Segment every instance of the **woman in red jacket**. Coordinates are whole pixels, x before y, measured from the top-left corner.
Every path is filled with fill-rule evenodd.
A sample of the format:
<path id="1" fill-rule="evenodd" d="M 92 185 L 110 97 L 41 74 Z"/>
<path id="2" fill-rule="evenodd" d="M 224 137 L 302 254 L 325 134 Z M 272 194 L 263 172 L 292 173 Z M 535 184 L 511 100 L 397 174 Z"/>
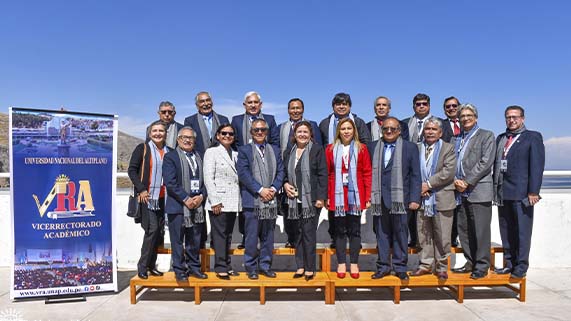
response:
<path id="1" fill-rule="evenodd" d="M 339 120 L 334 143 L 327 146 L 326 153 L 328 172 L 328 209 L 334 212 L 336 235 L 335 243 L 338 263 L 337 278 L 344 278 L 347 270 L 346 263 L 346 245 L 348 237 L 350 244 L 350 274 L 352 278 L 359 278 L 358 258 L 361 244 L 360 225 L 361 211 L 370 206 L 371 184 L 371 162 L 367 147 L 359 142 L 358 132 L 354 122 L 349 118 Z"/>

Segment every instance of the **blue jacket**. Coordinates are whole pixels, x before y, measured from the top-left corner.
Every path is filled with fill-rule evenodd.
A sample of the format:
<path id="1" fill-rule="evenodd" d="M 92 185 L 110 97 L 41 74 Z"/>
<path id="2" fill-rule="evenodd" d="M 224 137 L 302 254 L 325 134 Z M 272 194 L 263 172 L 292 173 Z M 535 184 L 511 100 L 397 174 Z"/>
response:
<path id="1" fill-rule="evenodd" d="M 173 150 L 164 155 L 163 162 L 163 179 L 166 189 L 168 197 L 166 198 L 165 207 L 165 213 L 172 214 L 179 214 L 184 212 L 184 201 L 187 197 L 191 197 L 202 194 L 203 198 L 203 206 L 207 197 L 206 190 L 203 183 L 201 185 L 198 193 L 192 195 L 185 192 L 183 188 L 182 177 L 182 170 L 179 156 L 176 150 Z M 203 173 L 202 168 L 198 168 L 201 176 Z M 192 173 L 189 168 L 189 170 L 192 176 Z"/>
<path id="2" fill-rule="evenodd" d="M 242 208 L 254 208 L 254 199 L 259 197 L 258 191 L 263 186 L 253 178 L 253 173 L 252 169 L 253 163 L 253 153 L 251 143 L 238 148 L 238 158 L 236 167 L 241 186 Z M 271 146 L 276 159 L 276 175 L 271 185 L 277 190 L 280 190 L 283 184 L 285 173 L 279 149 L 277 146 L 267 144 L 266 146 Z"/>
<path id="3" fill-rule="evenodd" d="M 267 142 L 275 146 L 279 146 L 279 132 L 275 120 L 274 116 L 261 113 L 267 123 L 269 130 L 267 138 Z M 243 142 L 243 126 L 244 114 L 240 114 L 232 117 L 231 123 L 235 130 L 235 142 L 236 148 L 248 144 L 248 142 Z"/>
<path id="4" fill-rule="evenodd" d="M 195 114 L 185 118 L 184 122 L 184 126 L 190 126 L 196 133 L 196 143 L 194 149 L 202 158 L 204 158 L 204 154 L 207 148 L 211 146 L 204 146 L 202 137 L 203 133 L 200 131 L 200 127 L 198 123 L 198 117 L 199 113 Z M 230 123 L 227 117 L 224 116 L 217 113 L 220 125 L 224 124 L 228 124 Z M 217 141 L 214 136 L 212 142 Z M 217 127 L 212 130 L 217 131 Z"/>

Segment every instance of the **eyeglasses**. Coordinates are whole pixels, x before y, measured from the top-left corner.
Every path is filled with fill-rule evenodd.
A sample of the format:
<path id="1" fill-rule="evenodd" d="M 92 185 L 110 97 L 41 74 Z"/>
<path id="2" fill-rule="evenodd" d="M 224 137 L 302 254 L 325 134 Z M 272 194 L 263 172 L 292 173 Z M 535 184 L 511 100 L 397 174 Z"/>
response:
<path id="1" fill-rule="evenodd" d="M 505 116 L 505 119 L 508 120 L 516 120 L 522 118 L 522 116 Z"/>
<path id="2" fill-rule="evenodd" d="M 383 127 L 382 130 L 384 132 L 395 132 L 401 129 L 397 127 Z"/>
<path id="3" fill-rule="evenodd" d="M 473 114 L 469 114 L 465 115 L 461 115 L 460 114 L 459 119 L 470 119 L 475 118 L 475 115 Z"/>
<path id="4" fill-rule="evenodd" d="M 415 105 L 417 107 L 423 106 L 427 106 L 429 105 L 428 102 L 416 102 Z"/>
<path id="5" fill-rule="evenodd" d="M 267 128 L 252 128 L 252 131 L 257 133 L 260 132 L 265 132 L 269 129 Z"/>
<path id="6" fill-rule="evenodd" d="M 184 141 L 185 140 L 195 141 L 196 139 L 196 137 L 194 136 L 188 136 L 184 135 L 182 136 L 178 136 L 178 138 Z"/>
<path id="7" fill-rule="evenodd" d="M 249 104 L 259 104 L 260 102 L 259 100 L 255 100 L 253 101 L 247 101 L 244 103 Z"/>
<path id="8" fill-rule="evenodd" d="M 173 114 L 177 113 L 173 110 L 160 110 L 159 112 L 164 115 L 165 114 Z"/>
<path id="9" fill-rule="evenodd" d="M 451 109 L 456 108 L 459 106 L 456 104 L 447 104 L 449 105 L 445 105 L 445 109 Z"/>
<path id="10" fill-rule="evenodd" d="M 234 132 L 222 131 L 220 133 L 221 136 L 227 136 L 234 137 Z"/>

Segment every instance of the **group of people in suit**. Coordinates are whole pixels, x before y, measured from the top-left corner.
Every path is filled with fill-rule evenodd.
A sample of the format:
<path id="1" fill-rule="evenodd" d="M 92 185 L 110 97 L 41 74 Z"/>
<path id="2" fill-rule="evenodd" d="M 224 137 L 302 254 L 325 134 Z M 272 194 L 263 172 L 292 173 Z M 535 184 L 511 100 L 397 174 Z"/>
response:
<path id="1" fill-rule="evenodd" d="M 332 113 L 319 123 L 303 118 L 304 106 L 302 99 L 294 98 L 288 102 L 289 119 L 277 126 L 274 116 L 262 113 L 263 102 L 257 92 L 246 92 L 243 104 L 245 112 L 230 119 L 216 113 L 209 92 L 199 92 L 195 99 L 197 113 L 186 118 L 183 125 L 174 121 L 175 107 L 169 102 L 161 102 L 158 112 L 160 119 L 147 128 L 147 142 L 138 145 L 133 152 L 128 172 L 144 210 L 141 225 L 145 232 L 138 268 L 139 278 L 163 274 L 155 268 L 156 250 L 162 241 L 165 212 L 168 221 L 172 251 L 172 268 L 178 281 L 185 281 L 189 277 L 208 278 L 200 269 L 199 251 L 206 243 L 206 213 L 211 223 L 211 245 L 215 251 L 214 270 L 218 278 L 227 280 L 239 274 L 232 266 L 229 252 L 237 213 L 242 240 L 238 248 L 244 248 L 244 266 L 249 279 L 258 279 L 260 274 L 272 278 L 277 276 L 272 269 L 275 224 L 278 214 L 283 215 L 288 240 L 285 246 L 295 248 L 296 271 L 292 277 L 310 280 L 315 276 L 317 222 L 322 209 L 327 208 L 332 249 L 336 249 L 338 277 L 360 278 L 358 261 L 361 244 L 361 217 L 366 209 L 371 215 L 378 248 L 377 268 L 371 278 L 378 279 L 393 274 L 402 279 L 434 273 L 441 279 L 447 279 L 447 259 L 458 236 L 466 259 L 466 265 L 452 270 L 456 273 L 469 273 L 472 279 L 485 278 L 490 267 L 490 227 L 493 204 L 497 204 L 505 263 L 494 272 L 520 278 L 525 276 L 528 269 L 534 206 L 539 200 L 545 157 L 541 134 L 525 129 L 524 108 L 513 105 L 505 109 L 506 131 L 495 139 L 492 132 L 479 127 L 477 108 L 471 104 L 461 104 L 456 97 L 446 98 L 443 105 L 446 118 L 434 117 L 430 111 L 430 96 L 418 93 L 413 99 L 414 115 L 401 121 L 390 115 L 391 101 L 382 95 L 374 100 L 375 119 L 367 123 L 351 111 L 351 97 L 345 93 L 337 93 L 332 100 Z M 409 246 L 420 247 L 420 265 L 414 272 L 407 273 Z M 349 243 L 349 266 L 345 255 Z"/>

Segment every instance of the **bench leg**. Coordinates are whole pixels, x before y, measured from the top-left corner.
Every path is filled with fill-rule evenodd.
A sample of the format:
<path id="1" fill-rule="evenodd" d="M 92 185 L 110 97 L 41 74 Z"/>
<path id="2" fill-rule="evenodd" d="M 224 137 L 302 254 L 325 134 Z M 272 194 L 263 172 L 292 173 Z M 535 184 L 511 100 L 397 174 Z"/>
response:
<path id="1" fill-rule="evenodd" d="M 464 285 L 458 285 L 457 292 L 457 302 L 459 303 L 463 303 L 464 299 Z"/>
<path id="2" fill-rule="evenodd" d="M 195 305 L 197 305 L 201 304 L 201 287 L 197 285 L 195 285 L 194 289 Z"/>
<path id="3" fill-rule="evenodd" d="M 264 305 L 266 301 L 265 292 L 265 288 L 264 286 L 260 286 L 260 304 L 263 305 Z"/>
<path id="4" fill-rule="evenodd" d="M 330 284 L 329 291 L 330 304 L 335 304 L 336 289 L 335 284 L 333 281 L 330 281 L 329 284 Z"/>
<path id="5" fill-rule="evenodd" d="M 130 284 L 130 303 L 132 304 L 136 304 L 136 293 L 137 295 L 136 286 L 134 284 Z"/>
<path id="6" fill-rule="evenodd" d="M 526 278 L 523 278 L 520 283 L 519 288 L 519 301 L 521 302 L 525 302 L 526 300 Z"/>
<path id="7" fill-rule="evenodd" d="M 400 286 L 396 286 L 394 287 L 393 288 L 393 298 L 394 304 L 400 304 L 400 298 L 401 294 L 400 291 Z"/>

